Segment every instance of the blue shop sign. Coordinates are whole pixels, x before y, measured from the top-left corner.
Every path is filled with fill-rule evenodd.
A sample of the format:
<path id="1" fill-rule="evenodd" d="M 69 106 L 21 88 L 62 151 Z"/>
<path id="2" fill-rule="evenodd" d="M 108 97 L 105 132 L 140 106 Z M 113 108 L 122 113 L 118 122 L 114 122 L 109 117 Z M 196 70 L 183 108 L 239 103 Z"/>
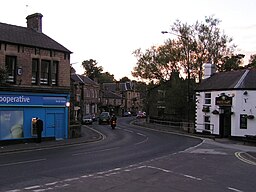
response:
<path id="1" fill-rule="evenodd" d="M 31 106 L 46 105 L 50 105 L 65 106 L 67 101 L 66 97 L 48 96 L 40 96 L 22 95 L 0 95 L 0 105 L 9 106 L 17 106 L 15 105 L 24 106 Z"/>

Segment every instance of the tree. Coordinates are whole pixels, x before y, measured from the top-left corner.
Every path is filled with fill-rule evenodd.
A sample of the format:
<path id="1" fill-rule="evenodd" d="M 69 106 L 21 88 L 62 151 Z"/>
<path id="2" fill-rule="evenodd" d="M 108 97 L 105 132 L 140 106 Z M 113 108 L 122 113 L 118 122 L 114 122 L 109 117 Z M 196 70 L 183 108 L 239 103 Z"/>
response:
<path id="1" fill-rule="evenodd" d="M 220 69 L 223 64 L 223 57 L 230 55 L 234 52 L 236 46 L 230 43 L 234 40 L 228 37 L 223 31 L 223 34 L 218 26 L 221 21 L 211 16 L 205 17 L 205 21 L 201 22 L 197 21 L 194 25 L 189 26 L 188 24 L 183 24 L 178 20 L 172 27 L 172 31 L 176 32 L 179 35 L 183 45 L 189 49 L 189 54 L 188 58 L 192 75 L 201 82 L 203 71 L 203 64 L 209 62 L 213 63 L 217 65 L 217 69 Z"/>
<path id="2" fill-rule="evenodd" d="M 219 71 L 227 71 L 236 70 L 242 67 L 239 66 L 242 64 L 242 59 L 243 59 L 245 55 L 241 54 L 234 55 L 232 54 L 231 56 L 227 56 L 223 57 L 223 64 L 219 67 Z"/>
<path id="3" fill-rule="evenodd" d="M 97 63 L 96 60 L 90 59 L 91 60 L 86 60 L 82 62 L 82 65 L 85 70 L 84 74 L 88 77 L 93 80 L 95 80 L 95 78 L 99 78 L 99 77 L 103 70 L 103 67 L 101 66 L 97 67 Z"/>
<path id="4" fill-rule="evenodd" d="M 203 64 L 209 62 L 215 63 L 220 70 L 223 63 L 223 57 L 232 55 L 235 49 L 236 45 L 230 45 L 233 39 L 222 33 L 218 25 L 220 24 L 220 20 L 212 17 L 206 17 L 204 22 L 196 22 L 193 26 L 178 20 L 172 25 L 170 35 L 174 34 L 175 39 L 166 41 L 164 44 L 158 47 L 154 46 L 149 49 L 147 49 L 144 54 L 140 49 L 135 50 L 133 53 L 137 59 L 136 65 L 132 74 L 135 77 L 150 80 L 154 79 L 159 81 L 170 79 L 171 73 L 174 71 L 180 71 L 184 74 L 186 74 L 189 80 L 191 76 L 201 82 L 203 71 Z"/>
<path id="5" fill-rule="evenodd" d="M 131 81 L 127 76 L 124 77 L 119 80 L 120 83 L 124 82 L 123 83 Z"/>
<path id="6" fill-rule="evenodd" d="M 98 81 L 98 83 L 111 83 L 115 82 L 115 80 L 114 75 L 109 73 L 110 72 L 106 72 L 104 73 L 100 73 L 97 79 Z"/>
<path id="7" fill-rule="evenodd" d="M 177 64 L 177 63 L 180 59 L 180 53 L 179 44 L 174 40 L 170 40 L 166 42 L 165 43 L 165 44 L 158 47 L 154 46 L 153 46 L 149 49 L 146 50 L 145 53 L 140 49 L 135 50 L 133 53 L 137 59 L 137 66 L 134 67 L 132 74 L 135 77 L 148 80 L 154 80 L 161 81 L 168 80 L 170 77 L 173 70 L 179 70 L 180 68 Z"/>
<path id="8" fill-rule="evenodd" d="M 254 55 L 250 55 L 249 64 L 248 63 L 247 67 L 254 67 L 255 69 L 256 65 L 256 54 L 252 54 Z"/>
<path id="9" fill-rule="evenodd" d="M 97 80 L 99 84 L 100 83 L 111 83 L 115 81 L 114 75 L 109 73 L 110 72 L 104 72 L 103 74 L 103 68 L 104 67 L 100 66 L 98 68 L 96 60 L 90 59 L 82 62 L 82 65 L 85 70 L 84 74 L 88 77 L 93 80 Z"/>

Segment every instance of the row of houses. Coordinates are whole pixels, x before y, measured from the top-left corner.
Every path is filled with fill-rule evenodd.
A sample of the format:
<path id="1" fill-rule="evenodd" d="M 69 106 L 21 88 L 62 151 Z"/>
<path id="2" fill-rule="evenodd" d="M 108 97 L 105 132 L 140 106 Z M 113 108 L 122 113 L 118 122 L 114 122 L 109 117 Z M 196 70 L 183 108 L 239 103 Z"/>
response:
<path id="1" fill-rule="evenodd" d="M 139 102 L 139 96 L 130 82 L 123 84 L 107 84 L 102 86 L 85 76 L 76 74 L 70 69 L 70 56 L 73 52 L 43 33 L 42 16 L 39 12 L 26 17 L 27 23 L 27 27 L 23 27 L 4 23 L 0 23 L 0 70 L 4 73 L 0 83 L 0 140 L 23 139 L 29 139 L 35 137 L 35 118 L 38 117 L 43 120 L 44 124 L 43 137 L 53 137 L 57 139 L 69 138 L 69 129 L 70 119 L 76 121 L 84 114 L 91 113 L 98 113 L 103 110 L 110 110 L 119 114 L 126 110 L 138 109 L 142 106 Z M 136 103 L 133 99 L 135 94 L 137 99 Z M 111 87 L 116 87 L 115 92 Z"/>
<path id="2" fill-rule="evenodd" d="M 136 90 L 136 86 L 132 81 L 126 82 L 104 83 L 100 84 L 83 75 L 76 74 L 74 69 L 72 69 L 71 76 L 71 116 L 74 121 L 79 121 L 83 115 L 89 114 L 93 114 L 98 115 L 102 112 L 105 111 L 121 116 L 128 111 L 135 114 L 143 109 L 143 99 L 140 92 Z"/>

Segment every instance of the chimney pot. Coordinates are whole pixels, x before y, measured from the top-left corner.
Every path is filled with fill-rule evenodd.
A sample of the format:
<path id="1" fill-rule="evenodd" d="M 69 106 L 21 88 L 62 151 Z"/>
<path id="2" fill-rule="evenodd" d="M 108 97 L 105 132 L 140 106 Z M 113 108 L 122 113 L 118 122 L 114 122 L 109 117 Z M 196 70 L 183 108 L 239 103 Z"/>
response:
<path id="1" fill-rule="evenodd" d="M 210 77 L 215 73 L 216 73 L 216 66 L 214 64 L 208 63 L 206 63 L 203 65 L 204 69 L 204 79 L 206 79 Z"/>
<path id="2" fill-rule="evenodd" d="M 42 33 L 42 19 L 43 15 L 40 13 L 35 13 L 26 17 L 27 21 L 27 28 L 29 28 L 34 30 L 40 33 Z"/>

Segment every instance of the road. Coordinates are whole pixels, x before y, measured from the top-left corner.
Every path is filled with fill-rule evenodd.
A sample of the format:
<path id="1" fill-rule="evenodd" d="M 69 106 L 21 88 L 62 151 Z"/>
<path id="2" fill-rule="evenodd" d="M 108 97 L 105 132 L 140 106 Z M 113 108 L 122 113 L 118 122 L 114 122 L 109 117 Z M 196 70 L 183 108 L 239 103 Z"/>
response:
<path id="1" fill-rule="evenodd" d="M 5 154 L 0 154 L 0 191 L 18 192 L 21 191 L 87 191 L 91 192 L 106 191 L 158 191 L 187 191 L 191 192 L 196 191 L 222 191 L 251 192 L 255 191 L 256 163 L 252 160 L 243 159 L 243 153 L 235 148 L 233 148 L 207 140 L 143 129 L 133 125 L 129 124 L 130 118 L 119 118 L 117 130 L 111 130 L 109 126 L 94 124 L 92 127 L 98 130 L 104 135 L 104 139 L 98 142 L 66 147 L 55 148 L 36 151 L 21 152 Z"/>

